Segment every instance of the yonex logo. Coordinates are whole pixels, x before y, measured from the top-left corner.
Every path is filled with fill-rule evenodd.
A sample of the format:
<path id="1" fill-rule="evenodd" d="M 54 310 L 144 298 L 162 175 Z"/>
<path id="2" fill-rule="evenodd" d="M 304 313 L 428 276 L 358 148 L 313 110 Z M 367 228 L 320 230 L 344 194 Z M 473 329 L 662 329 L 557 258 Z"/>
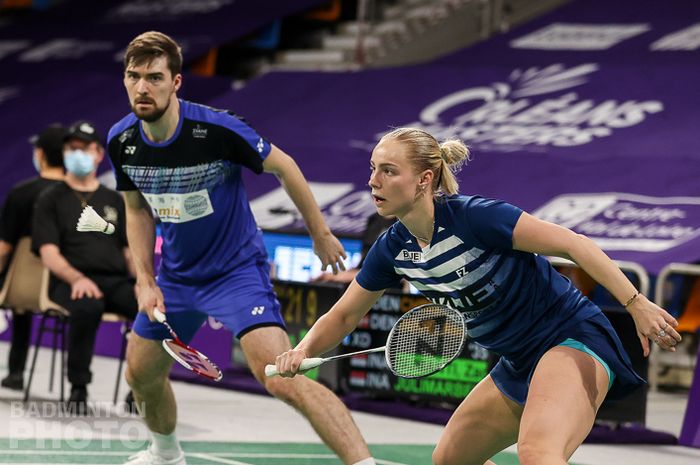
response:
<path id="1" fill-rule="evenodd" d="M 260 315 L 264 312 L 265 308 L 264 306 L 257 306 L 253 308 L 251 312 L 251 315 Z"/>
<path id="2" fill-rule="evenodd" d="M 257 144 L 257 151 L 260 153 L 262 153 L 264 148 L 264 142 L 262 138 L 260 138 Z"/>
<path id="3" fill-rule="evenodd" d="M 135 153 L 136 147 L 137 146 L 126 146 L 124 152 L 128 155 L 132 155 Z"/>

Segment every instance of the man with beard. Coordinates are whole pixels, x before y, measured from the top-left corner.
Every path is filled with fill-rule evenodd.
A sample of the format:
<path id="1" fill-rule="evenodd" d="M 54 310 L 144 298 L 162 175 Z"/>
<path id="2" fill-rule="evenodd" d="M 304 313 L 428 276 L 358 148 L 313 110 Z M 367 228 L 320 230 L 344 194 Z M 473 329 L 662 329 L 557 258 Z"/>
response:
<path id="1" fill-rule="evenodd" d="M 304 376 L 290 380 L 264 377 L 264 366 L 291 347 L 269 277 L 268 257 L 242 185 L 241 170 L 243 166 L 258 174 L 264 172 L 275 174 L 302 214 L 324 268 L 344 269 L 341 258 L 346 255 L 338 240 L 331 233 L 295 160 L 260 136 L 233 114 L 176 98 L 182 82 L 182 57 L 179 45 L 163 33 L 151 31 L 138 36 L 128 45 L 124 59 L 124 82 L 133 112 L 113 126 L 108 137 L 108 149 L 115 171 L 118 189 L 125 193 L 128 236 L 137 271 L 137 297 L 140 309 L 129 344 L 126 376 L 152 436 L 151 446 L 133 456 L 128 465 L 162 464 L 185 465 L 185 457 L 175 437 L 176 403 L 168 377 L 173 361 L 161 347 L 161 340 L 169 336 L 167 330 L 153 319 L 154 307 L 166 312 L 171 326 L 184 342 L 189 342 L 208 315 L 218 319 L 239 338 L 252 372 L 270 393 L 289 403 L 305 415 L 320 436 L 346 464 L 371 465 L 375 464 L 346 407 L 329 390 Z M 163 238 L 162 259 L 157 281 L 154 274 L 153 255 L 155 237 L 152 210 L 159 216 Z"/>

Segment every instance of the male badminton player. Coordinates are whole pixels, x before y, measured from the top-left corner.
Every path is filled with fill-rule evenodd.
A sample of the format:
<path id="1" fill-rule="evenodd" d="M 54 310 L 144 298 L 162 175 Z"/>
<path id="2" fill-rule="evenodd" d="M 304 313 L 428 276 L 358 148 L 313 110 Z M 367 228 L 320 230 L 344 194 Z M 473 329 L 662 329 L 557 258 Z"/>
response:
<path id="1" fill-rule="evenodd" d="M 270 393 L 294 406 L 309 420 L 316 431 L 345 464 L 375 464 L 346 407 L 328 389 L 304 377 L 293 380 L 264 377 L 264 366 L 290 347 L 280 309 L 269 279 L 268 260 L 260 231 L 256 225 L 241 181 L 241 168 L 275 174 L 303 216 L 324 268 L 343 269 L 344 250 L 327 226 L 303 176 L 293 159 L 263 138 L 233 114 L 176 98 L 182 82 L 182 57 L 179 45 L 166 35 L 151 30 L 135 38 L 129 44 L 124 57 L 124 83 L 133 112 L 114 125 L 109 132 L 108 147 L 119 189 L 124 192 L 127 208 L 127 233 L 137 270 L 137 296 L 140 310 L 128 348 L 126 376 L 138 404 L 146 407 L 142 414 L 153 436 L 151 445 L 131 458 L 129 465 L 163 464 L 183 465 L 186 461 L 175 436 L 176 403 L 168 378 L 173 359 L 161 348 L 160 341 L 170 336 L 164 326 L 154 321 L 153 308 L 166 311 L 168 323 L 186 344 L 209 315 L 220 321 L 238 337 L 252 372 Z M 153 268 L 154 226 L 151 209 L 156 211 L 161 222 L 163 240 L 161 267 L 156 281 Z"/>
<path id="2" fill-rule="evenodd" d="M 350 332 L 386 288 L 393 287 L 404 277 L 432 301 L 464 311 L 470 337 L 484 347 L 502 355 L 492 372 L 473 389 L 451 417 L 432 456 L 435 464 L 489 465 L 491 456 L 517 441 L 521 465 L 564 464 L 591 430 L 597 410 L 606 396 L 619 397 L 644 382 L 635 372 L 615 332 L 602 312 L 550 266 L 541 254 L 570 258 L 607 289 L 624 305 L 633 318 L 645 355 L 649 353 L 649 337 L 664 349 L 674 351 L 679 338 L 674 318 L 636 291 L 631 282 L 591 240 L 562 227 L 536 219 L 516 207 L 500 201 L 459 194 L 454 171 L 470 157 L 466 146 L 457 140 L 439 144 L 431 134 L 414 128 L 399 128 L 385 135 L 373 151 L 369 183 L 379 215 L 395 215 L 399 220 L 384 233 L 369 252 L 354 282 L 329 312 L 320 318 L 296 348 L 276 358 L 276 369 L 284 376 L 294 376 L 302 360 L 328 351 Z"/>

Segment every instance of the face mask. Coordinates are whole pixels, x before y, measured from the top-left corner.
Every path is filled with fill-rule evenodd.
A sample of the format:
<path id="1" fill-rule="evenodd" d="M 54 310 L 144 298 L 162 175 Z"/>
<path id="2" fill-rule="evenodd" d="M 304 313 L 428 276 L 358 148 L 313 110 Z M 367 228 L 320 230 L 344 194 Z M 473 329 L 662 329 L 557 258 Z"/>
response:
<path id="1" fill-rule="evenodd" d="M 32 159 L 33 165 L 37 172 L 37 173 L 41 173 L 41 167 L 38 158 L 34 152 Z"/>
<path id="2" fill-rule="evenodd" d="M 93 172 L 95 168 L 93 157 L 82 150 L 72 150 L 64 154 L 64 164 L 67 171 L 78 177 L 84 177 Z"/>

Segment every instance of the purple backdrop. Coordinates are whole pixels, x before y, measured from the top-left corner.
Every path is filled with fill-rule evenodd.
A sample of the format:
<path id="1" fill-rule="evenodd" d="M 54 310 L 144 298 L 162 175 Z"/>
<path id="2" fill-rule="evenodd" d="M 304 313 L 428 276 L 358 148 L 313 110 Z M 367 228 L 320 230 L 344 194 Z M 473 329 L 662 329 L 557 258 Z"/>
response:
<path id="1" fill-rule="evenodd" d="M 545 218 L 565 224 L 596 239 L 614 258 L 639 262 L 653 273 L 670 261 L 700 261 L 700 140 L 697 136 L 700 94 L 699 28 L 694 25 L 700 11 L 698 2 L 680 1 L 660 7 L 654 1 L 609 1 L 577 1 L 536 22 L 429 64 L 401 68 L 351 73 L 272 73 L 255 80 L 240 91 L 221 94 L 210 104 L 231 109 L 245 116 L 265 136 L 294 156 L 313 185 L 316 194 L 334 230 L 342 234 L 359 235 L 366 216 L 373 211 L 366 186 L 370 151 L 382 133 L 392 126 L 412 125 L 426 128 L 441 138 L 461 137 L 471 146 L 475 159 L 459 174 L 463 191 L 505 199 Z M 248 178 L 248 187 L 259 223 L 266 229 L 301 229 L 298 215 L 278 214 L 291 206 L 272 177 Z"/>

